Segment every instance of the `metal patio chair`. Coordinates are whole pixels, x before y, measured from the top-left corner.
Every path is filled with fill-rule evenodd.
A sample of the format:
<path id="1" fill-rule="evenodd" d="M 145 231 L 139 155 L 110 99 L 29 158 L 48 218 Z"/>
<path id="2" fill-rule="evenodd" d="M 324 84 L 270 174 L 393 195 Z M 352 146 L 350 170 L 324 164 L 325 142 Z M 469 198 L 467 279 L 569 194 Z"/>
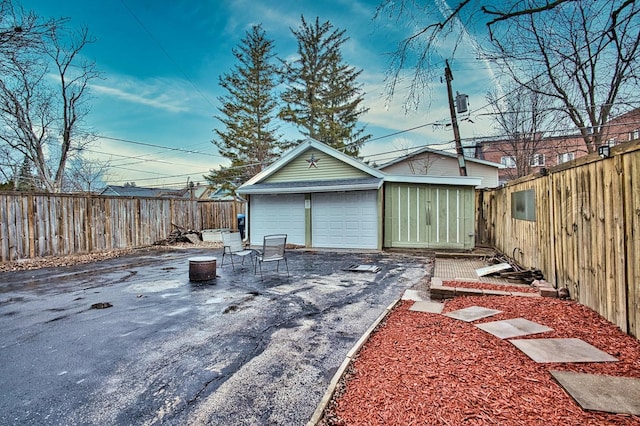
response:
<path id="1" fill-rule="evenodd" d="M 270 235 L 264 236 L 264 238 L 262 250 L 256 250 L 256 254 L 254 266 L 254 273 L 257 273 L 258 266 L 260 269 L 261 279 L 263 280 L 262 264 L 266 262 L 276 262 L 276 272 L 279 272 L 279 265 L 280 261 L 284 261 L 288 277 L 290 276 L 285 252 L 287 234 L 278 234 L 276 235 Z"/>
<path id="2" fill-rule="evenodd" d="M 222 262 L 220 266 L 222 267 L 224 264 L 225 257 L 229 256 L 231 261 L 233 270 L 235 271 L 234 256 L 237 256 L 242 258 L 241 264 L 244 264 L 244 258 L 253 254 L 253 250 L 247 249 L 243 246 L 241 235 L 239 232 L 223 232 L 221 235 L 224 247 L 223 252 Z"/>

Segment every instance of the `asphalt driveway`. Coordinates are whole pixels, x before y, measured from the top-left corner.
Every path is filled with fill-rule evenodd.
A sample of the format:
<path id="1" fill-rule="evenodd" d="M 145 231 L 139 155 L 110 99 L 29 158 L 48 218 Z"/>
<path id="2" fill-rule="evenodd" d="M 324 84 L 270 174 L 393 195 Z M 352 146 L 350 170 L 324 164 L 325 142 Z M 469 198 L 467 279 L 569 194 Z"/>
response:
<path id="1" fill-rule="evenodd" d="M 188 280 L 189 257 L 215 254 L 220 262 L 220 250 L 145 250 L 134 255 L 86 265 L 0 274 L 0 424 L 149 424 L 304 425 L 309 420 L 335 372 L 353 345 L 389 304 L 401 296 L 405 289 L 419 287 L 427 271 L 427 258 L 383 253 L 341 253 L 288 251 L 290 276 L 267 272 L 263 283 L 250 267 L 233 272 L 230 266 L 218 267 L 218 278 L 214 282 L 192 283 Z M 381 272 L 343 272 L 344 267 L 356 264 L 378 265 Z"/>

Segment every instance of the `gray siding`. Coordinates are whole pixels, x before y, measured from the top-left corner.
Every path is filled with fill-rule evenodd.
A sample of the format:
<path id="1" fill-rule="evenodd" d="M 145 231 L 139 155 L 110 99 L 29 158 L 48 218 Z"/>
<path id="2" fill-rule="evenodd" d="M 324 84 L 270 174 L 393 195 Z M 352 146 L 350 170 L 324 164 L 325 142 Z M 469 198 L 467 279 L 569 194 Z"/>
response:
<path id="1" fill-rule="evenodd" d="M 419 175 L 442 176 L 459 176 L 458 159 L 431 153 L 423 153 L 381 169 L 384 173 L 399 175 Z M 498 186 L 498 168 L 482 164 L 466 161 L 467 175 L 482 178 L 481 188 L 492 188 Z"/>

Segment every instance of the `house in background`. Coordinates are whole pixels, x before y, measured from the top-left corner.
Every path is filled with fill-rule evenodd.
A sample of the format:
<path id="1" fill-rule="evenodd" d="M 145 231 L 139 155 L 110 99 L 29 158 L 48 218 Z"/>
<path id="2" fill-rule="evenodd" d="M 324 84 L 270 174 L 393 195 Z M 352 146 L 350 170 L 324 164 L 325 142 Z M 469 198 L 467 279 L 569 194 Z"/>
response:
<path id="1" fill-rule="evenodd" d="M 378 168 L 386 173 L 396 175 L 418 175 L 441 176 L 459 176 L 459 168 L 457 154 L 445 151 L 433 149 L 426 147 L 378 166 Z M 504 168 L 501 164 L 478 159 L 465 157 L 465 164 L 468 176 L 478 177 L 482 179 L 479 188 L 493 188 L 499 186 L 499 169 Z"/>
<path id="2" fill-rule="evenodd" d="M 181 189 L 155 188 L 141 187 L 133 185 L 126 185 L 122 186 L 112 185 L 107 185 L 100 193 L 99 195 L 110 196 L 142 197 L 163 198 L 182 198 L 189 195 L 187 188 Z"/>
<path id="3" fill-rule="evenodd" d="M 611 120 L 607 124 L 607 128 L 605 140 L 607 145 L 614 146 L 626 142 L 640 139 L 640 108 L 636 108 Z"/>
<path id="4" fill-rule="evenodd" d="M 475 148 L 476 158 L 503 165 L 499 172 L 499 180 L 500 184 L 519 177 L 538 172 L 542 169 L 552 167 L 587 155 L 588 151 L 583 138 L 580 134 L 558 135 L 546 137 L 540 134 L 526 140 L 518 141 L 503 139 L 499 140 L 488 138 L 476 141 Z M 640 138 L 640 107 L 631 111 L 611 119 L 606 126 L 603 139 L 605 145 L 612 146 Z"/>
<path id="5" fill-rule="evenodd" d="M 498 172 L 499 185 L 516 178 L 538 172 L 542 169 L 557 165 L 587 155 L 587 149 L 583 139 L 575 135 L 565 136 L 543 137 L 539 135 L 536 140 L 520 141 L 516 142 L 504 139 L 500 140 L 491 139 L 476 142 L 476 155 L 480 159 L 494 163 L 499 163 L 503 166 Z"/>
<path id="6" fill-rule="evenodd" d="M 111 196 L 144 197 L 159 198 L 187 198 L 203 200 L 214 198 L 210 196 L 215 192 L 206 184 L 195 183 L 192 185 L 188 185 L 181 189 L 169 188 L 145 187 L 141 187 L 129 184 L 123 186 L 107 185 L 98 195 Z"/>
<path id="7" fill-rule="evenodd" d="M 210 190 L 206 196 L 200 197 L 208 200 L 221 201 L 230 201 L 245 202 L 246 200 L 238 195 L 234 195 L 232 191 L 228 189 L 222 188 L 215 188 Z"/>
<path id="8" fill-rule="evenodd" d="M 200 199 L 207 199 L 208 195 L 212 192 L 211 187 L 207 184 L 202 184 L 198 182 L 190 186 L 189 184 L 189 188 L 184 195 L 185 198 Z"/>
<path id="9" fill-rule="evenodd" d="M 287 243 L 312 248 L 380 249 L 390 247 L 417 248 L 450 248 L 469 249 L 474 247 L 475 217 L 475 188 L 481 184 L 480 177 L 405 175 L 388 174 L 313 139 L 308 139 L 281 156 L 278 160 L 238 188 L 237 192 L 248 199 L 247 223 L 250 245 L 260 246 L 265 235 L 282 233 L 288 236 Z"/>

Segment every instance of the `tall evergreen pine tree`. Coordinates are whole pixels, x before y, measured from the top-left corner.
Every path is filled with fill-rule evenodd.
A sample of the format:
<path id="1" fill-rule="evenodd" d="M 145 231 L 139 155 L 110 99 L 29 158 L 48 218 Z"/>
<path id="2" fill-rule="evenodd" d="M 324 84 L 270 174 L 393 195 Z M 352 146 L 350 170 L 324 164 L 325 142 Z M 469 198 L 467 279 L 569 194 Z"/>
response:
<path id="1" fill-rule="evenodd" d="M 215 117 L 223 123 L 224 129 L 214 129 L 217 136 L 213 141 L 221 155 L 232 161 L 230 166 L 211 171 L 210 175 L 205 177 L 211 184 L 233 190 L 272 162 L 281 152 L 289 147 L 289 143 L 281 141 L 277 133 L 278 127 L 272 123 L 276 116 L 277 98 L 274 90 L 277 84 L 277 67 L 274 63 L 273 41 L 266 38 L 261 26 L 257 25 L 247 32 L 245 37 L 233 52 L 238 62 L 231 73 L 223 74 L 219 79 L 220 84 L 228 93 L 218 98 L 221 103 L 220 114 Z"/>
<path id="2" fill-rule="evenodd" d="M 287 88 L 281 93 L 285 106 L 278 115 L 282 120 L 296 124 L 304 135 L 325 143 L 350 155 L 357 156 L 363 143 L 372 136 L 364 134 L 364 128 L 357 128 L 358 118 L 369 110 L 361 106 L 364 96 L 361 86 L 356 81 L 362 70 L 358 70 L 344 63 L 340 48 L 348 39 L 344 30 L 334 29 L 330 22 L 320 23 L 317 17 L 314 24 L 308 24 L 302 15 L 302 23 L 298 30 L 290 29 L 298 42 L 298 59 L 292 63 L 284 62 L 285 68 L 283 75 Z"/>

